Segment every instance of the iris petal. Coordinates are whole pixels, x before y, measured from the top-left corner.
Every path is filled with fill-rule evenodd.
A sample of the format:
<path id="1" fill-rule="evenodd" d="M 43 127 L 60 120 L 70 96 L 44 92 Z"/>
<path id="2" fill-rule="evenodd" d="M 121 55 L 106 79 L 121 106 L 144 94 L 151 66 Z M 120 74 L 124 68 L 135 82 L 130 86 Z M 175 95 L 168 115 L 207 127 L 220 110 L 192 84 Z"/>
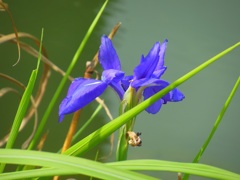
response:
<path id="1" fill-rule="evenodd" d="M 113 81 L 115 82 L 119 82 L 124 76 L 124 72 L 117 70 L 113 69 L 109 69 L 104 71 L 103 71 L 101 79 L 108 84 Z"/>
<path id="2" fill-rule="evenodd" d="M 133 79 L 133 75 L 129 75 L 131 76 L 126 76 L 122 79 L 121 83 L 122 81 L 122 86 L 125 92 L 127 90 L 130 84 Z"/>
<path id="3" fill-rule="evenodd" d="M 133 81 L 131 84 L 132 87 L 136 89 L 140 88 L 138 87 L 142 87 L 147 86 L 145 87 L 152 86 L 167 86 L 169 83 L 166 84 L 166 81 L 160 80 L 161 79 L 151 78 L 144 78 L 142 79 Z"/>
<path id="4" fill-rule="evenodd" d="M 63 121 L 64 115 L 72 113 L 80 109 L 85 106 L 96 98 L 102 94 L 107 87 L 106 83 L 102 81 L 92 79 L 76 78 L 72 83 L 69 88 L 69 90 L 66 98 L 64 98 L 59 108 L 59 122 Z"/>
<path id="5" fill-rule="evenodd" d="M 163 75 L 167 68 L 168 67 L 164 66 L 159 70 L 155 70 L 152 75 L 152 78 L 157 78 L 158 79 Z"/>
<path id="6" fill-rule="evenodd" d="M 99 51 L 99 61 L 104 70 L 111 69 L 121 70 L 121 66 L 120 61 L 111 40 L 105 35 L 103 35 L 101 39 L 101 43 Z"/>
<path id="7" fill-rule="evenodd" d="M 160 110 L 163 103 L 163 101 L 164 100 L 160 99 L 154 103 L 147 108 L 146 109 L 147 112 L 153 114 L 155 114 Z M 159 87 L 150 87 L 152 88 L 148 87 L 150 88 L 146 88 L 143 93 L 144 99 L 147 99 L 155 94 L 159 91 Z"/>
<path id="8" fill-rule="evenodd" d="M 162 104 L 166 104 L 168 102 L 177 102 L 183 100 L 185 97 L 181 91 L 176 88 L 175 88 L 166 94 L 159 100 L 147 108 L 146 111 L 152 114 L 153 114 L 157 113 L 160 109 L 162 105 Z M 152 86 L 145 88 L 143 93 L 144 99 L 147 99 L 153 95 L 157 93 L 169 85 L 168 81 L 160 80 L 159 81 L 155 81 L 156 84 L 158 84 L 158 86 Z"/>
<path id="9" fill-rule="evenodd" d="M 182 101 L 185 97 L 183 93 L 179 90 L 176 88 L 174 89 L 167 94 L 162 98 L 164 100 L 164 104 L 166 104 L 168 102 L 175 102 Z"/>
<path id="10" fill-rule="evenodd" d="M 124 87 L 122 87 L 120 82 L 116 83 L 117 82 L 112 82 L 108 85 L 110 85 L 118 95 L 121 101 L 123 98 L 123 96 L 125 92 L 123 88 Z"/>
<path id="11" fill-rule="evenodd" d="M 159 58 L 160 44 L 158 41 L 152 48 L 149 52 L 147 56 L 144 58 L 142 55 L 141 60 L 139 65 L 135 67 L 134 72 L 134 78 L 136 79 L 147 78 L 151 77 L 157 65 Z"/>
<path id="12" fill-rule="evenodd" d="M 159 54 L 159 58 L 158 63 L 155 70 L 159 70 L 163 68 L 164 66 L 164 62 L 165 54 L 167 46 L 168 40 L 166 39 L 161 45 Z"/>

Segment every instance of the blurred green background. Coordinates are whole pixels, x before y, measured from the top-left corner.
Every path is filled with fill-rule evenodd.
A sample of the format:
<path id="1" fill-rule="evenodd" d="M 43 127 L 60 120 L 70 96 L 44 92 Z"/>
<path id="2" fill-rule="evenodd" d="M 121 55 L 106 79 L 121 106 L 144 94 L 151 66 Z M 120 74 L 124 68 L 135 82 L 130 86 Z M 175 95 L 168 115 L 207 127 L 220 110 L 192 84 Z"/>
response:
<path id="1" fill-rule="evenodd" d="M 88 42 L 75 68 L 71 74 L 75 78 L 83 75 L 86 61 L 92 59 L 98 49 L 102 34 L 108 34 L 117 22 L 123 22 L 113 41 L 122 64 L 122 69 L 128 74 L 132 74 L 133 68 L 137 65 L 142 54 L 147 54 L 149 50 L 156 41 L 162 41 L 167 38 L 169 40 L 165 63 L 168 68 L 163 77 L 166 80 L 172 82 L 213 56 L 239 41 L 240 30 L 239 11 L 240 4 L 238 0 L 225 1 L 221 0 L 204 1 L 172 1 L 152 0 L 148 1 L 138 0 L 111 0 L 108 5 L 95 30 Z M 162 107 L 161 111 L 156 115 L 151 115 L 144 112 L 137 117 L 135 130 L 142 133 L 143 146 L 139 148 L 129 148 L 129 159 L 135 159 L 139 158 L 168 160 L 184 162 L 191 162 L 207 137 L 223 105 L 239 75 L 240 59 L 240 52 L 238 48 L 183 84 L 179 88 L 186 96 L 185 100 L 179 103 L 170 103 Z M 8 0 L 8 5 L 19 32 L 26 32 L 40 38 L 41 28 L 44 28 L 44 38 L 43 43 L 47 50 L 50 60 L 65 71 L 88 28 L 104 1 L 96 0 L 84 0 L 36 1 L 24 0 L 20 1 Z M 220 126 L 201 160 L 204 163 L 240 173 L 240 147 L 239 138 L 240 116 L 239 105 L 240 99 L 239 89 L 224 117 Z M 31 72 L 36 66 L 36 59 L 22 51 L 21 61 L 16 66 L 12 66 L 17 60 L 17 46 L 9 42 L 0 45 L 0 72 L 14 77 L 26 85 Z M 62 123 L 58 124 L 58 104 L 62 101 L 60 99 L 48 121 L 46 131 L 50 132 L 43 150 L 55 152 L 61 147 L 70 123 L 71 115 L 65 117 Z M 16 95 L 9 93 L 0 99 L 0 137 L 4 136 L 8 131 L 13 120 L 19 101 Z M 61 75 L 52 71 L 45 95 L 38 111 L 40 120 L 61 79 Z M 119 100 L 112 90 L 108 89 L 101 97 L 109 108 L 114 117 L 118 117 Z M 0 12 L 0 34 L 9 34 L 13 32 L 10 20 L 5 12 Z M 110 120 L 103 110 L 82 136 L 83 137 Z M 34 122 L 30 122 L 25 130 L 20 133 L 21 138 L 17 139 L 16 148 L 20 146 L 29 135 Z M 83 124 L 84 119 L 89 118 L 98 104 L 94 102 L 84 109 L 82 118 L 79 127 Z M 176 174 L 170 173 L 152 172 L 148 173 L 164 179 L 176 179 Z M 101 156 L 108 155 L 110 148 L 109 140 L 99 146 Z M 5 80 L 0 79 L 0 87 L 16 87 Z M 86 158 L 94 158 L 96 149 L 86 154 Z M 66 97 L 69 81 L 60 98 Z M 103 161 L 114 161 L 114 151 L 109 159 Z M 203 179 L 198 177 L 192 177 L 192 179 Z M 97 71 L 102 72 L 99 66 Z M 29 40 L 25 41 L 33 44 Z"/>

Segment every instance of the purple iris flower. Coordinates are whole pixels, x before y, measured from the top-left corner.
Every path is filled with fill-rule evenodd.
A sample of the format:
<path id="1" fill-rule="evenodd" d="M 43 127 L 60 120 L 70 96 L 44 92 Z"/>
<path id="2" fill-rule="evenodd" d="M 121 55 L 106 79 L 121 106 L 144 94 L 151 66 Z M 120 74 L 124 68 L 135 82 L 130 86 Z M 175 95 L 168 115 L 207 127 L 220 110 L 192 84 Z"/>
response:
<path id="1" fill-rule="evenodd" d="M 108 51 L 108 47 L 113 47 L 111 41 L 104 36 L 102 38 L 99 54 L 99 56 L 104 56 L 104 59 L 99 59 L 100 63 L 104 70 L 101 77 L 101 80 L 92 79 L 78 78 L 74 79 L 69 88 L 67 95 L 63 100 L 60 105 L 59 110 L 59 122 L 61 122 L 66 114 L 72 113 L 82 108 L 88 104 L 103 93 L 108 86 L 109 85 L 116 91 L 121 99 L 122 99 L 124 92 L 122 88 L 119 83 L 124 76 L 124 72 L 121 71 L 121 65 L 116 52 L 114 48 L 111 49 L 111 51 Z"/>
<path id="2" fill-rule="evenodd" d="M 160 79 L 160 78 L 166 70 L 166 66 L 164 66 L 164 57 L 166 49 L 167 43 L 167 39 L 161 45 L 157 41 L 145 58 L 143 55 L 140 60 L 140 64 L 135 67 L 133 75 L 124 77 L 124 73 L 121 69 L 121 64 L 115 49 L 113 46 L 112 42 L 108 37 L 104 35 L 101 39 L 101 45 L 99 51 L 99 61 L 104 70 L 102 74 L 101 80 L 78 78 L 74 79 L 68 90 L 67 97 L 63 99 L 59 109 L 59 122 L 63 121 L 64 115 L 72 113 L 82 108 L 88 104 L 103 93 L 108 86 L 111 86 L 117 93 L 120 99 L 123 100 L 124 98 L 124 94 L 128 88 L 133 88 L 137 91 L 141 91 L 145 100 L 150 97 L 164 88 L 170 84 L 166 81 Z M 159 100 L 147 108 L 146 111 L 153 114 L 157 113 L 160 109 L 162 105 L 168 102 L 175 102 L 180 101 L 185 97 L 179 90 L 175 88 L 164 96 Z"/>
<path id="3" fill-rule="evenodd" d="M 170 83 L 164 80 L 160 79 L 161 77 L 164 73 L 167 68 L 164 64 L 164 59 L 168 40 L 166 40 L 161 44 L 158 42 L 156 42 L 145 58 L 143 55 L 140 60 L 140 64 L 134 68 L 134 74 L 131 76 L 127 76 L 123 78 L 122 82 L 124 89 L 126 89 L 130 86 L 134 88 L 138 91 L 140 90 L 143 91 L 142 96 L 143 94 L 144 100 L 149 98 L 150 97 L 163 89 L 169 85 Z M 147 112 L 152 114 L 156 114 L 160 109 L 162 105 L 162 104 L 166 104 L 168 102 L 175 102 L 183 100 L 185 97 L 182 92 L 175 88 L 165 95 L 160 99 L 146 109 Z"/>

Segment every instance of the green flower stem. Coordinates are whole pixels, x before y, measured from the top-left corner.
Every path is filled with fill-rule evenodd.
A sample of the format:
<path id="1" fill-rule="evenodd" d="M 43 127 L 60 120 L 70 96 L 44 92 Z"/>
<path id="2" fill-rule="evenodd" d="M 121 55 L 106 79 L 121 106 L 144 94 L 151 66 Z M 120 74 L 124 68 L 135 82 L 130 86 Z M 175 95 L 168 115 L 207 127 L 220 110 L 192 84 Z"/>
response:
<path id="1" fill-rule="evenodd" d="M 104 140 L 115 131 L 125 124 L 130 120 L 146 109 L 148 107 L 162 97 L 167 93 L 178 86 L 183 83 L 208 66 L 219 59 L 223 56 L 230 52 L 237 47 L 240 46 L 240 42 L 239 42 L 234 45 L 230 47 L 213 57 L 178 79 L 174 82 L 162 90 L 146 100 L 142 102 L 125 113 L 119 116 L 113 120 L 92 133 L 77 143 L 72 146 L 67 150 L 63 153 L 65 154 L 72 155 L 78 155 L 83 154 L 91 149 Z"/>
<path id="2" fill-rule="evenodd" d="M 132 131 L 134 127 L 135 119 L 137 117 L 132 117 L 131 120 L 130 120 L 119 129 L 119 135 L 117 148 L 116 155 L 116 160 L 119 161 L 125 160 L 127 159 L 128 143 L 127 131 Z M 120 115 L 128 111 L 137 105 L 138 101 L 136 97 L 136 92 L 134 88 L 130 87 L 129 88 L 125 93 L 123 102 L 121 103 L 119 115 L 120 113 Z"/>
<path id="3" fill-rule="evenodd" d="M 108 0 L 105 1 L 105 2 L 99 11 L 91 25 L 88 30 L 74 56 L 67 70 L 65 75 L 61 81 L 60 84 L 57 89 L 53 96 L 53 97 L 48 106 L 42 119 L 34 136 L 28 148 L 28 150 L 33 149 L 40 137 L 50 114 L 66 82 L 73 68 L 77 62 L 87 42 L 95 27 L 107 4 Z"/>
<path id="4" fill-rule="evenodd" d="M 226 111 L 229 106 L 232 99 L 235 94 L 238 87 L 240 83 L 240 77 L 238 77 L 238 79 L 233 88 L 222 109 L 216 120 L 211 132 L 210 133 L 208 137 L 203 145 L 196 156 L 195 157 L 193 161 L 193 163 L 198 163 L 200 160 L 207 147 L 211 140 L 214 134 L 219 126 L 220 123 Z M 185 174 L 183 178 L 183 180 L 188 179 L 189 175 L 187 174 Z"/>

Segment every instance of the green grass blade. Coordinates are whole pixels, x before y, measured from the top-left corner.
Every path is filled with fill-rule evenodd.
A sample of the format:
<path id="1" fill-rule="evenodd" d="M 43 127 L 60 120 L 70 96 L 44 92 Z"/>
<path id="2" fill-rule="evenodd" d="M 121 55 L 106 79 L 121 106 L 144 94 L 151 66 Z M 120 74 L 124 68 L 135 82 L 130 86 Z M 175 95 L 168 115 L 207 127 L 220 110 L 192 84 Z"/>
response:
<path id="1" fill-rule="evenodd" d="M 202 70 L 207 67 L 214 62 L 234 49 L 240 45 L 240 41 L 234 45 L 230 47 L 213 57 L 197 67 L 174 82 L 153 96 L 139 104 L 130 110 L 116 118 L 107 124 L 103 126 L 99 129 L 92 133 L 88 136 L 74 145 L 64 152 L 64 154 L 73 155 L 83 154 L 84 153 L 95 146 L 101 142 L 105 139 L 115 131 L 125 124 L 134 117 L 138 114 L 143 111 L 149 106 L 155 102 L 167 93 L 181 84 L 189 79 L 193 76 L 198 73 Z"/>
<path id="2" fill-rule="evenodd" d="M 157 171 L 172 172 L 179 173 L 177 172 L 187 173 L 198 176 L 217 179 L 221 179 L 236 180 L 240 179 L 240 175 L 229 171 L 208 165 L 191 163 L 176 162 L 157 160 L 127 160 L 129 161 L 124 161 L 101 164 L 101 166 L 109 166 L 119 170 L 120 175 L 123 172 L 120 170 L 126 170 L 149 171 Z M 77 174 L 82 173 L 82 170 L 75 169 L 69 170 L 67 166 L 62 169 L 61 165 L 56 168 L 54 164 L 54 168 L 47 168 L 32 170 L 23 171 L 8 173 L 0 174 L 0 179 L 15 179 L 24 178 L 41 177 L 46 176 L 61 175 L 76 174 L 75 170 L 79 171 Z M 22 155 L 27 157 L 27 159 L 32 157 L 32 150 L 30 153 L 26 152 L 21 155 L 17 154 L 20 150 L 14 151 L 16 150 L 10 150 L 14 152 L 14 159 L 11 159 L 12 153 L 7 152 L 7 157 L 4 156 L 4 159 L 2 160 L 3 154 L 0 149 L 0 155 L 1 159 L 0 162 L 2 161 L 12 163 L 18 162 L 19 159 L 21 164 L 22 160 Z M 82 162 L 79 160 L 75 162 L 77 167 L 82 163 L 83 166 L 85 162 Z M 65 161 L 64 159 L 65 163 L 70 163 L 69 167 L 74 168 L 69 160 Z M 39 156 L 41 160 L 42 155 L 40 156 L 35 154 L 33 160 Z M 137 174 L 137 179 L 141 178 L 141 174 Z M 15 153 L 16 154 L 21 157 L 15 157 Z M 36 162 L 36 164 L 40 165 L 42 163 Z M 45 152 L 43 157 L 48 158 L 48 156 L 45 156 Z M 10 160 L 6 160 L 6 158 L 10 158 Z M 76 159 L 82 159 L 80 158 L 74 158 Z M 97 171 L 100 169 L 94 169 Z M 36 153 L 41 153 L 40 151 Z M 53 161 L 55 158 L 53 156 Z M 147 176 L 143 178 L 148 178 Z M 87 160 L 85 161 L 89 161 L 91 160 Z M 75 157 L 68 157 L 73 158 Z M 99 177 L 101 176 L 96 175 Z M 28 161 L 25 162 L 28 163 Z M 98 168 L 98 166 L 95 167 Z"/>
<path id="3" fill-rule="evenodd" d="M 212 130 L 209 136 L 204 144 L 196 156 L 193 161 L 193 163 L 195 163 L 199 162 L 200 159 L 205 150 L 213 136 L 219 125 L 225 113 L 233 98 L 240 83 L 240 77 L 239 77 L 232 90 L 223 107 L 219 115 L 218 116 L 213 128 L 212 129 Z"/>
<path id="4" fill-rule="evenodd" d="M 135 179 L 142 180 L 149 179 L 157 179 L 142 174 L 114 167 L 108 166 L 102 163 L 82 158 L 69 156 L 53 153 L 28 150 L 3 149 L 0 149 L 0 162 L 5 163 L 13 164 L 32 165 L 37 166 L 50 167 L 49 171 L 54 170 L 55 173 L 57 172 L 61 174 L 59 170 L 60 169 L 66 174 L 81 174 L 96 177 L 102 179 L 116 180 Z M 28 170 L 17 173 L 13 172 L 13 173 L 0 174 L 0 179 L 14 179 L 10 176 L 15 176 L 17 174 L 19 179 L 21 174 L 21 178 L 38 177 L 48 176 L 49 174 L 48 170 L 49 169 L 45 168 L 45 171 L 40 170 L 36 172 L 38 174 L 34 174 L 34 170 Z M 41 175 L 39 171 L 43 173 Z M 55 170 L 52 168 L 57 168 Z M 55 174 L 53 175 L 59 175 Z"/>
<path id="5" fill-rule="evenodd" d="M 198 153 L 195 157 L 193 161 L 193 163 L 197 163 L 201 160 L 200 159 L 205 151 L 213 136 L 219 126 L 220 123 L 226 111 L 232 100 L 232 99 L 235 94 L 238 87 L 240 83 L 240 77 L 239 77 L 232 90 L 223 107 L 215 122 L 215 123 L 208 137 L 201 148 Z M 189 176 L 188 175 L 184 175 L 183 179 L 188 179 Z"/>
<path id="6" fill-rule="evenodd" d="M 30 100 L 34 86 L 38 72 L 39 67 L 40 63 L 42 46 L 43 35 L 43 31 L 42 29 L 40 45 L 38 56 L 38 60 L 36 69 L 32 71 L 31 75 L 29 79 L 28 84 L 24 92 L 17 110 L 13 123 L 6 146 L 5 148 L 8 149 L 12 148 L 14 144 L 17 137 L 20 126 L 27 110 Z M 0 172 L 2 172 L 4 170 L 5 164 L 1 164 L 0 168 Z"/>
<path id="7" fill-rule="evenodd" d="M 87 42 L 95 27 L 107 4 L 108 0 L 106 0 L 102 7 L 99 11 L 88 30 L 74 56 L 67 70 L 65 75 L 61 81 L 58 87 L 45 112 L 43 117 L 35 134 L 28 148 L 29 149 L 33 149 L 40 137 L 44 128 L 48 118 L 53 108 L 56 103 L 59 96 L 67 80 L 67 79 L 80 56 Z M 56 120 L 57 122 L 57 117 Z"/>
<path id="8" fill-rule="evenodd" d="M 60 169 L 52 168 L 44 168 L 40 169 L 36 169 L 30 170 L 19 171 L 11 172 L 0 174 L 0 179 L 3 180 L 7 180 L 12 179 L 10 180 L 19 179 L 34 178 L 39 179 L 35 177 L 44 177 L 58 175 L 67 175 L 74 174 L 74 172 L 70 173 L 70 171 Z"/>
<path id="9" fill-rule="evenodd" d="M 178 172 L 191 174 L 194 175 L 210 178 L 219 179 L 238 180 L 240 179 L 240 175 L 226 170 L 211 166 L 202 164 L 190 163 L 175 162 L 158 160 L 129 160 L 127 161 L 120 161 L 111 163 L 107 163 L 107 165 L 109 165 L 113 167 L 117 167 L 122 169 L 131 170 L 139 170 L 160 171 L 165 171 L 174 172 L 178 173 Z"/>

